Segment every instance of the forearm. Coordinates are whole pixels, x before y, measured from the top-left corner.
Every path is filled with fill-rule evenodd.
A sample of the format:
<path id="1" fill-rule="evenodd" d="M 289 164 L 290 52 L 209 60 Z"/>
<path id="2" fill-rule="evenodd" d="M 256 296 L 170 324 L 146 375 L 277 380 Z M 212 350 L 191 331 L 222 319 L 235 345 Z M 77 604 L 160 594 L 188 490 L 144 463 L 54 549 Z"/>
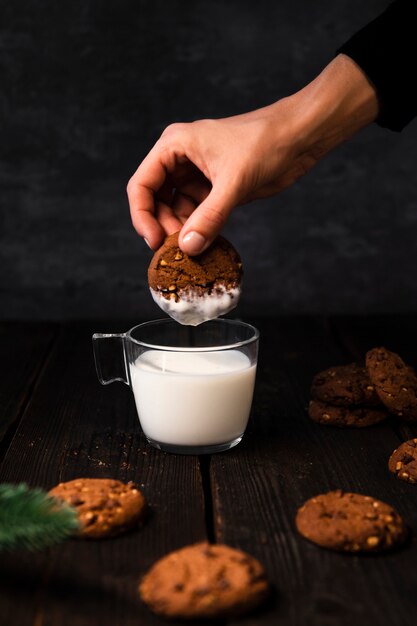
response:
<path id="1" fill-rule="evenodd" d="M 322 156 L 338 145 L 351 137 L 358 131 L 375 120 L 378 115 L 378 100 L 376 90 L 356 63 L 347 56 L 340 54 L 309 84 L 290 98 L 294 109 L 293 113 L 300 118 L 300 123 L 298 145 L 301 152 L 307 152 L 317 160 Z"/>

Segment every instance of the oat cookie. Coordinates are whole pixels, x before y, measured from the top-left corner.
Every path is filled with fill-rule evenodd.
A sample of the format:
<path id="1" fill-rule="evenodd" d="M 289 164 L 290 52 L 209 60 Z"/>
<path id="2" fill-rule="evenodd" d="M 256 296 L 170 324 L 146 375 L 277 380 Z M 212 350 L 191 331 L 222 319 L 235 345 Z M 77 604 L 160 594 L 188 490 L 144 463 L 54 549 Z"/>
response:
<path id="1" fill-rule="evenodd" d="M 389 470 L 399 479 L 412 483 L 417 483 L 417 437 L 401 444 L 391 455 L 388 464 Z"/>
<path id="2" fill-rule="evenodd" d="M 392 413 L 404 420 L 409 422 L 413 422 L 417 421 L 417 377 L 412 369 L 404 363 L 400 356 L 380 346 L 369 351 L 366 356 L 366 366 L 371 380 L 375 387 L 377 393 L 382 402 L 388 409 Z"/>
<path id="3" fill-rule="evenodd" d="M 268 595 L 269 587 L 263 567 L 256 559 L 244 552 L 225 545 L 211 545 L 207 543 L 197 543 L 172 552 L 155 563 L 143 578 L 138 589 L 142 599 L 152 611 L 161 616 L 172 618 L 216 618 L 240 615 L 258 606 Z"/>
<path id="4" fill-rule="evenodd" d="M 316 422 L 323 425 L 342 427 L 351 427 L 360 428 L 370 426 L 378 423 L 387 418 L 388 414 L 384 407 L 354 406 L 350 407 L 334 406 L 315 400 L 311 400 L 309 404 L 308 412 L 311 419 Z"/>
<path id="5" fill-rule="evenodd" d="M 296 528 L 302 536 L 312 542 L 322 547 L 345 552 L 378 552 L 390 549 L 400 544 L 405 540 L 407 533 L 404 522 L 396 510 L 389 505 L 371 497 L 353 493 L 348 493 L 338 490 L 310 498 L 298 511 L 296 517 Z"/>
<path id="6" fill-rule="evenodd" d="M 365 368 L 355 363 L 347 365 L 331 367 L 319 373 L 314 377 L 311 388 L 311 396 L 315 399 L 336 406 L 341 406 L 348 407 L 352 405 L 379 406 L 381 402 L 378 396 Z"/>
<path id="7" fill-rule="evenodd" d="M 117 480 L 80 478 L 61 483 L 49 491 L 50 495 L 73 506 L 76 510 L 82 527 L 78 535 L 82 537 L 98 539 L 117 535 L 140 524 L 144 518 L 146 510 L 146 502 L 143 496 L 133 483 L 125 484 Z"/>
<path id="8" fill-rule="evenodd" d="M 221 236 L 217 237 L 211 246 L 200 255 L 191 257 L 181 251 L 178 245 L 178 233 L 168 236 L 163 245 L 155 252 L 148 270 L 148 281 L 152 297 L 163 310 L 180 323 L 192 325 L 196 325 L 224 314 L 233 309 L 237 304 L 240 296 L 242 276 L 242 262 L 237 252 L 231 244 Z"/>

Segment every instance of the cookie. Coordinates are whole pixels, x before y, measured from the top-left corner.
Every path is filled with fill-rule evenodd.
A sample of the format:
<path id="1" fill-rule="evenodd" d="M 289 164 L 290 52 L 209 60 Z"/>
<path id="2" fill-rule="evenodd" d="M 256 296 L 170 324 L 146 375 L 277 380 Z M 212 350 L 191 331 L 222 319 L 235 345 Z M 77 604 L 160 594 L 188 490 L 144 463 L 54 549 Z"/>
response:
<path id="1" fill-rule="evenodd" d="M 139 588 L 140 596 L 153 612 L 163 617 L 176 618 L 222 618 L 240 615 L 258 606 L 268 596 L 269 588 L 263 567 L 256 559 L 244 552 L 225 545 L 211 545 L 207 543 L 197 543 L 172 552 L 155 563 L 141 581 Z"/>
<path id="2" fill-rule="evenodd" d="M 321 547 L 344 552 L 378 552 L 390 549 L 400 544 L 406 539 L 407 531 L 404 522 L 396 510 L 389 505 L 371 497 L 353 493 L 348 493 L 338 490 L 310 498 L 298 511 L 296 517 L 296 526 L 299 533 L 305 538 Z"/>
<path id="3" fill-rule="evenodd" d="M 237 305 L 241 292 L 242 270 L 242 262 L 237 252 L 231 244 L 221 236 L 217 237 L 211 246 L 200 255 L 191 257 L 181 251 L 178 245 L 178 232 L 166 238 L 161 248 L 156 251 L 151 261 L 148 271 L 148 281 L 151 294 L 154 300 L 167 314 L 180 323 L 195 326 L 229 312 Z"/>
<path id="4" fill-rule="evenodd" d="M 411 483 L 417 483 L 417 437 L 401 444 L 392 454 L 389 459 L 388 464 L 389 471 L 396 475 L 397 478 Z"/>
<path id="5" fill-rule="evenodd" d="M 358 428 L 370 426 L 378 423 L 387 418 L 388 414 L 384 407 L 354 406 L 350 407 L 338 406 L 334 406 L 315 400 L 311 400 L 309 404 L 308 413 L 310 418 L 317 423 L 324 425 L 342 427 L 354 427 Z"/>
<path id="6" fill-rule="evenodd" d="M 79 536 L 86 538 L 103 538 L 117 535 L 140 524 L 143 520 L 146 512 L 146 502 L 143 496 L 133 483 L 125 484 L 119 481 L 110 479 L 100 479 L 81 478 L 61 483 L 50 490 L 49 494 L 59 500 L 68 503 L 76 509 L 81 526 Z"/>
<path id="7" fill-rule="evenodd" d="M 402 419 L 409 422 L 413 422 L 417 421 L 417 377 L 412 369 L 404 363 L 400 356 L 382 347 L 371 349 L 366 355 L 366 365 L 368 373 L 379 397 L 388 410 Z"/>
<path id="8" fill-rule="evenodd" d="M 354 363 L 348 365 L 332 367 L 325 370 L 319 373 L 314 377 L 311 388 L 311 396 L 315 399 L 336 406 L 343 406 L 348 407 L 352 405 L 377 406 L 382 404 L 371 382 L 366 369 Z"/>

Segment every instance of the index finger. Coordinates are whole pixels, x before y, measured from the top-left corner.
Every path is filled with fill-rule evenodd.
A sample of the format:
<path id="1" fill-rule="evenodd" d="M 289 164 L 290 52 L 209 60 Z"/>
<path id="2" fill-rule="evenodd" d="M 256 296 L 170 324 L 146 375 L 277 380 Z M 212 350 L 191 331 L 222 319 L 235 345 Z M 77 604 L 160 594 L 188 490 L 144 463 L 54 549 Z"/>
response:
<path id="1" fill-rule="evenodd" d="M 127 191 L 132 222 L 137 233 L 145 238 L 151 248 L 157 248 L 164 237 L 164 231 L 155 216 L 156 210 L 156 206 L 155 195 L 163 185 L 166 179 L 167 173 L 161 158 L 161 152 L 157 143 L 153 148 L 139 166 L 129 181 Z"/>

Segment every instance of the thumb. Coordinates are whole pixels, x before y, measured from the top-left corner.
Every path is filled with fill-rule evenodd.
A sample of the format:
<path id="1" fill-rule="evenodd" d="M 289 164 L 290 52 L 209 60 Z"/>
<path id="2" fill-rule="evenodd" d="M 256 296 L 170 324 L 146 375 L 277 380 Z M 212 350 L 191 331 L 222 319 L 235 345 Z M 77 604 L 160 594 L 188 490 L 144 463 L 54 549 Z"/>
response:
<path id="1" fill-rule="evenodd" d="M 237 203 L 236 195 L 227 183 L 223 185 L 219 182 L 211 191 L 205 199 L 192 213 L 184 225 L 179 236 L 179 244 L 181 249 L 187 254 L 191 256 L 199 254 L 205 250 L 212 242 L 219 233 L 225 224 L 230 214 Z"/>

